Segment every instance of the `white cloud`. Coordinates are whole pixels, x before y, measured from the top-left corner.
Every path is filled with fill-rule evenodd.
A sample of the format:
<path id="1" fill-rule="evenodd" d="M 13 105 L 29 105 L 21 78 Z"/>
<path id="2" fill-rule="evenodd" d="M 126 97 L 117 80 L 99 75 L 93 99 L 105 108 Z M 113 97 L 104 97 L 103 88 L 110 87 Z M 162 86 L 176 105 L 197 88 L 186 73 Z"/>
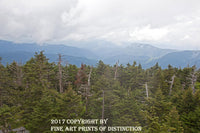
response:
<path id="1" fill-rule="evenodd" d="M 85 40 L 102 39 L 119 43 L 128 41 L 135 42 L 140 42 L 151 43 L 159 47 L 185 49 L 200 49 L 200 40 L 199 36 L 200 30 L 200 0 L 148 0 L 150 1 L 142 0 L 27 0 L 20 0 L 16 1 L 10 0 L 0 0 L 0 39 L 6 39 L 16 41 L 31 41 L 40 43 L 51 42 L 63 42 L 69 40 Z"/>
<path id="2" fill-rule="evenodd" d="M 163 39 L 169 32 L 170 31 L 166 28 L 151 28 L 151 25 L 150 24 L 141 28 L 138 27 L 130 33 L 130 37 L 132 38 L 132 41 L 144 41 L 142 40 L 149 41 L 158 41 Z"/>

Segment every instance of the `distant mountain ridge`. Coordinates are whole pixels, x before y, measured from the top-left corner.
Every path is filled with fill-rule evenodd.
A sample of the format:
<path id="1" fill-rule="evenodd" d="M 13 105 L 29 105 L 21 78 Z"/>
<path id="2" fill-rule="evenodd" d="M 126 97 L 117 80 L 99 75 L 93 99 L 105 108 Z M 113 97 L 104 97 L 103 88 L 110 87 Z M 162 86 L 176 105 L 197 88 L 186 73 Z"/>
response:
<path id="1" fill-rule="evenodd" d="M 50 54 L 59 54 L 69 55 L 77 57 L 81 57 L 83 56 L 88 58 L 92 58 L 92 57 L 96 58 L 95 55 L 95 54 L 88 50 L 75 47 L 63 45 L 53 45 L 49 44 L 41 45 L 41 46 L 34 43 L 15 43 L 7 41 L 1 40 L 0 41 L 0 53 L 5 52 L 14 52 L 18 51 L 33 52 L 33 53 L 39 51 L 45 51 L 45 53 Z"/>
<path id="2" fill-rule="evenodd" d="M 44 52 L 44 53 L 49 59 L 50 62 L 57 62 L 58 58 L 58 54 L 62 54 L 64 59 L 66 59 L 67 60 L 63 61 L 64 64 L 68 63 L 73 64 L 79 66 L 83 63 L 90 65 L 96 64 L 97 62 L 95 59 L 97 58 L 95 54 L 94 54 L 88 50 L 83 49 L 69 46 L 61 45 L 45 45 L 41 46 L 34 43 L 15 43 L 8 41 L 0 40 L 0 57 L 2 57 L 2 64 L 6 65 L 7 63 L 9 64 L 13 62 L 13 61 L 25 63 L 27 61 L 32 57 L 34 57 L 35 52 L 45 51 Z"/>
<path id="3" fill-rule="evenodd" d="M 71 44 L 71 46 L 56 44 L 50 44 L 38 45 L 35 43 L 16 43 L 4 40 L 0 40 L 0 57 L 2 57 L 2 64 L 6 65 L 14 61 L 20 62 L 24 63 L 34 56 L 35 52 L 44 51 L 45 55 L 46 55 L 50 62 L 58 62 L 58 54 L 63 54 L 63 64 L 70 63 L 79 66 L 83 63 L 89 65 L 96 65 L 99 60 L 103 60 L 107 64 L 113 65 L 119 60 L 120 64 L 125 65 L 129 63 L 131 64 L 135 61 L 141 64 L 143 68 L 148 68 L 154 65 L 158 62 L 161 67 L 166 68 L 169 64 L 175 67 L 185 67 L 195 65 L 200 68 L 200 50 L 193 51 L 195 50 L 185 51 L 180 51 L 169 49 L 161 49 L 153 46 L 149 44 L 131 43 L 124 43 L 121 45 L 117 45 L 113 43 L 105 41 L 80 42 L 70 42 L 65 44 Z"/>
<path id="4" fill-rule="evenodd" d="M 183 68 L 189 66 L 187 65 L 191 66 L 196 65 L 199 69 L 200 67 L 200 50 L 196 50 L 190 51 L 186 50 L 188 51 L 182 51 L 169 53 L 165 55 L 160 58 L 154 60 L 149 63 L 148 66 L 154 65 L 157 61 L 159 64 L 159 65 L 165 68 L 170 64 L 172 66 L 177 67 L 181 67 Z"/>

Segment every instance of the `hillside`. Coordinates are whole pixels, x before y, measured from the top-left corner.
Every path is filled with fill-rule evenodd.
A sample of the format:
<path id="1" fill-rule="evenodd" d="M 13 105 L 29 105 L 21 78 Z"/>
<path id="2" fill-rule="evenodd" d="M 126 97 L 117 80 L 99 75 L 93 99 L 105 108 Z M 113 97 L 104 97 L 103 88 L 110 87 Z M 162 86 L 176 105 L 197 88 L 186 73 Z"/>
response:
<path id="1" fill-rule="evenodd" d="M 200 65 L 200 51 L 178 51 L 180 52 L 175 52 L 169 53 L 161 57 L 162 58 L 152 60 L 151 62 L 146 65 L 149 66 L 154 65 L 157 61 L 161 67 L 166 68 L 169 64 L 175 67 L 180 67 L 184 68 L 184 67 L 196 65 L 199 69 Z"/>
<path id="2" fill-rule="evenodd" d="M 62 54 L 63 58 L 63 64 L 69 63 L 72 64 L 79 66 L 83 63 L 90 65 L 96 64 L 97 61 L 94 59 L 97 58 L 96 55 L 89 51 L 84 49 L 74 47 L 63 45 L 47 45 L 42 46 L 32 43 L 15 43 L 1 40 L 0 43 L 0 57 L 2 57 L 2 64 L 6 65 L 7 63 L 9 64 L 13 62 L 14 61 L 24 63 L 34 56 L 35 52 L 45 51 L 44 52 L 45 54 L 50 61 L 51 62 L 57 62 L 58 60 L 58 54 Z"/>
<path id="3" fill-rule="evenodd" d="M 142 64 L 143 68 L 148 68 L 154 65 L 158 62 L 161 67 L 166 68 L 170 64 L 176 67 L 182 67 L 197 65 L 197 67 L 200 67 L 200 51 L 180 51 L 169 49 L 164 49 L 158 48 L 148 44 L 130 43 L 124 43 L 120 45 L 117 45 L 113 43 L 105 41 L 77 42 L 67 42 L 66 45 L 62 44 L 48 44 L 40 45 L 33 43 L 16 43 L 8 41 L 0 40 L 0 57 L 2 57 L 2 64 L 6 65 L 7 63 L 9 64 L 14 61 L 24 63 L 32 57 L 34 56 L 35 52 L 44 51 L 45 55 L 49 58 L 50 62 L 58 62 L 58 54 L 61 54 L 63 57 L 63 64 L 70 63 L 79 66 L 83 63 L 89 65 L 96 65 L 99 60 L 101 60 L 107 64 L 113 65 L 119 60 L 120 64 L 126 65 L 126 64 L 135 62 Z"/>

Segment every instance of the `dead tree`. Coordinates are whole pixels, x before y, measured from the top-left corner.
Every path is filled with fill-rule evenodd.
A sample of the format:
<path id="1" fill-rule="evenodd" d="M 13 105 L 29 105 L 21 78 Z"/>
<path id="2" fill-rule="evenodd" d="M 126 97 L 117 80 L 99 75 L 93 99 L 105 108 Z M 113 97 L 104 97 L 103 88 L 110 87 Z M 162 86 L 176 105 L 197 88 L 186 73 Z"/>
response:
<path id="1" fill-rule="evenodd" d="M 104 119 L 104 106 L 105 102 L 104 89 L 102 91 L 103 95 L 102 108 L 102 119 Z M 102 127 L 104 125 L 102 122 Z"/>
<path id="2" fill-rule="evenodd" d="M 117 72 L 119 61 L 119 59 L 117 63 L 116 64 L 115 72 L 114 79 L 115 81 L 117 77 Z"/>
<path id="3" fill-rule="evenodd" d="M 90 88 L 90 82 L 92 70 L 92 68 L 91 66 L 90 71 L 88 77 L 88 85 Z"/>
<path id="4" fill-rule="evenodd" d="M 91 95 L 90 92 L 91 81 L 90 83 L 92 71 L 92 67 L 91 66 L 90 71 L 88 75 L 88 80 L 87 84 L 81 84 L 78 92 L 79 93 L 85 98 L 85 103 L 86 101 L 85 105 L 86 109 L 86 113 L 87 113 L 88 107 L 88 100 Z"/>
<path id="5" fill-rule="evenodd" d="M 191 75 L 191 79 L 190 77 L 191 81 L 192 88 L 193 94 L 194 94 L 196 90 L 195 89 L 195 84 L 197 80 L 197 77 L 194 71 L 193 73 L 192 71 Z"/>
<path id="6" fill-rule="evenodd" d="M 86 90 L 86 112 L 87 114 L 88 103 L 88 99 L 90 95 L 90 87 L 91 83 L 90 82 L 92 70 L 92 66 L 90 69 L 90 71 L 88 77 L 88 84 Z"/>
<path id="7" fill-rule="evenodd" d="M 142 85 L 144 87 L 145 84 L 145 89 L 146 96 L 148 99 L 149 95 L 148 85 L 146 81 L 144 85 L 143 83 L 139 83 L 139 85 Z"/>
<path id="8" fill-rule="evenodd" d="M 191 82 L 190 84 L 192 88 L 192 93 L 194 94 L 196 92 L 195 88 L 195 84 L 197 80 L 197 75 L 196 66 L 191 67 L 193 68 L 192 71 L 188 77 L 185 78 Z M 185 88 L 185 83 L 184 86 Z"/>
<path id="9" fill-rule="evenodd" d="M 62 69 L 61 62 L 62 62 L 61 58 L 61 54 L 59 54 L 59 60 L 58 64 L 59 70 L 59 87 L 60 93 L 63 93 L 62 78 Z"/>
<path id="10" fill-rule="evenodd" d="M 22 85 L 22 79 L 23 75 L 21 65 L 21 63 L 17 64 L 19 63 L 16 63 L 17 67 L 16 65 L 17 77 L 17 85 L 20 86 Z"/>
<path id="11" fill-rule="evenodd" d="M 169 81 L 170 85 L 169 91 L 170 89 L 169 94 L 170 96 L 172 92 L 172 88 L 174 83 L 175 75 L 173 75 L 171 79 L 171 81 Z"/>
<path id="12" fill-rule="evenodd" d="M 146 81 L 145 84 L 146 93 L 147 99 L 149 97 L 148 90 L 148 86 Z"/>

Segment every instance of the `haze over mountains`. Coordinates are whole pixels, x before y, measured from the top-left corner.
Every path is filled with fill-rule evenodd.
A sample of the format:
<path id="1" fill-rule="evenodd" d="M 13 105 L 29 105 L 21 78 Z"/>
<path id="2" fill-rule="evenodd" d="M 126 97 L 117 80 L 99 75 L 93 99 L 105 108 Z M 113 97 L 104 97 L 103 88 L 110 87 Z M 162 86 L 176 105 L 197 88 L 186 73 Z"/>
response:
<path id="1" fill-rule="evenodd" d="M 58 54 L 63 54 L 63 64 L 69 63 L 74 64 L 78 66 L 82 63 L 90 65 L 96 65 L 99 60 L 103 60 L 103 62 L 107 64 L 114 65 L 119 59 L 119 63 L 125 65 L 128 63 L 132 64 L 134 60 L 135 62 L 142 64 L 142 68 L 148 68 L 154 65 L 158 62 L 161 67 L 166 68 L 170 64 L 175 67 L 185 67 L 195 65 L 200 68 L 200 50 L 181 51 L 169 49 L 161 49 L 148 44 L 129 43 L 125 43 L 122 45 L 117 45 L 110 42 L 105 41 L 75 42 L 70 42 L 65 45 L 53 44 L 48 44 L 40 45 L 33 43 L 16 43 L 4 40 L 0 40 L 0 57 L 2 57 L 1 63 L 5 65 L 14 61 L 24 63 L 34 56 L 35 52 L 39 52 L 43 50 L 45 55 L 49 58 L 50 62 L 58 62 Z"/>

